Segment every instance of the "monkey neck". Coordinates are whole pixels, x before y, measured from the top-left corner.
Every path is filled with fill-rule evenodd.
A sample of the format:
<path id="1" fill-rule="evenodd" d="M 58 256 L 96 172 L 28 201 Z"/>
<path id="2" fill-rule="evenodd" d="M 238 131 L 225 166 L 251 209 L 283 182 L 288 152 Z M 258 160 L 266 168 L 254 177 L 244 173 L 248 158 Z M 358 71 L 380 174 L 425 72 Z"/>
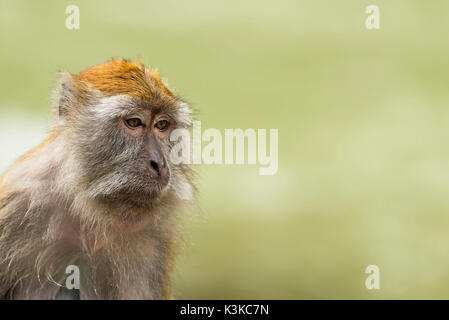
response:
<path id="1" fill-rule="evenodd" d="M 83 243 L 89 254 L 94 254 L 96 253 L 109 243 L 114 242 L 117 237 L 123 237 L 130 236 L 137 233 L 146 231 L 144 230 L 149 228 L 149 227 L 152 222 L 152 217 L 148 215 L 149 216 L 139 217 L 139 219 L 131 219 L 121 220 L 117 221 L 115 225 L 107 230 L 106 233 L 99 236 L 94 234 L 83 234 L 81 241 Z"/>
<path id="2" fill-rule="evenodd" d="M 117 237 L 130 237 L 141 232 L 144 232 L 152 227 L 155 223 L 155 218 L 150 215 L 140 216 L 124 219 L 116 218 L 110 219 L 106 222 L 102 222 L 100 218 L 92 219 L 92 217 L 87 221 L 83 221 L 82 215 L 72 214 L 64 214 L 60 221 L 55 223 L 59 225 L 55 229 L 60 231 L 60 238 L 81 249 L 89 255 L 95 254 L 105 246 L 115 241 Z M 89 224 L 93 220 L 97 220 L 93 227 Z"/>

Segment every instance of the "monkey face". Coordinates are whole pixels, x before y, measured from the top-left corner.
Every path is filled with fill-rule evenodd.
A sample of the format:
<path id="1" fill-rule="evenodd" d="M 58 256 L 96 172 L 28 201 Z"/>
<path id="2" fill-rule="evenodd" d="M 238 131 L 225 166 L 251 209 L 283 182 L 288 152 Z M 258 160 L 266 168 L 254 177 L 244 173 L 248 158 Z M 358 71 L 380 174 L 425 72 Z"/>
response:
<path id="1" fill-rule="evenodd" d="M 190 112 L 185 104 L 177 101 L 156 101 L 140 100 L 124 95 L 117 95 L 101 98 L 87 109 L 87 112 L 78 116 L 74 141 L 79 161 L 83 168 L 84 175 L 83 180 L 90 197 L 108 201 L 118 200 L 129 204 L 140 205 L 150 205 L 162 198 L 174 195 L 185 197 L 190 185 L 188 181 L 188 170 L 182 165 L 175 165 L 170 162 L 169 155 L 172 145 L 170 141 L 170 134 L 175 128 L 186 127 L 191 123 L 187 116 Z"/>
<path id="2" fill-rule="evenodd" d="M 149 70 L 140 65 L 121 59 L 114 59 L 109 62 L 88 68 L 76 75 L 65 74 L 62 78 L 60 88 L 57 96 L 59 120 L 59 128 L 65 133 L 76 164 L 79 168 L 79 190 L 86 192 L 88 197 L 110 203 L 127 203 L 139 206 L 153 206 L 157 201 L 172 202 L 168 198 L 191 199 L 192 189 L 189 177 L 189 168 L 184 164 L 175 165 L 170 162 L 169 153 L 171 149 L 170 135 L 176 128 L 189 128 L 192 122 L 190 108 L 176 97 L 161 81 L 157 72 Z"/>
<path id="3" fill-rule="evenodd" d="M 137 141 L 141 141 L 140 156 L 143 160 L 142 168 L 144 175 L 148 175 L 149 181 L 155 186 L 156 190 L 164 188 L 168 183 L 170 175 L 170 171 L 165 153 L 162 145 L 168 141 L 171 130 L 173 126 L 173 121 L 169 115 L 152 114 L 155 110 L 154 108 L 152 113 L 150 110 L 141 108 L 136 114 L 130 114 L 121 118 L 118 122 L 123 128 L 124 132 L 132 137 Z"/>

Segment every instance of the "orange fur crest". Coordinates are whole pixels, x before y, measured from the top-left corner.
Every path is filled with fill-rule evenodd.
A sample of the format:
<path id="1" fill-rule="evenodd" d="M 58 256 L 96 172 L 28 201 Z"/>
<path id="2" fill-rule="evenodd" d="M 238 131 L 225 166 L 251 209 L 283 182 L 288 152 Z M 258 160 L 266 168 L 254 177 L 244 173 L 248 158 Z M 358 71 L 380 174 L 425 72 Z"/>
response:
<path id="1" fill-rule="evenodd" d="M 157 70 L 150 70 L 146 68 L 141 64 L 137 64 L 133 62 L 122 59 L 114 59 L 108 62 L 88 68 L 73 76 L 73 80 L 93 86 L 97 90 L 101 91 L 107 95 L 125 94 L 140 99 L 150 99 L 157 94 L 169 99 L 173 99 L 174 95 L 161 81 Z"/>

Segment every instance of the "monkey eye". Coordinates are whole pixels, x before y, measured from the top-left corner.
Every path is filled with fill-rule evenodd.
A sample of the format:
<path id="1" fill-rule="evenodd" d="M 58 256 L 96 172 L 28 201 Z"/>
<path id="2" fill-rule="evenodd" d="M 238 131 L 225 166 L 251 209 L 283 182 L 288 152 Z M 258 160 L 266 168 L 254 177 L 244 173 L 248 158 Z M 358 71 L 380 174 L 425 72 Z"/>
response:
<path id="1" fill-rule="evenodd" d="M 169 122 L 166 120 L 160 120 L 156 122 L 154 126 L 161 131 L 163 131 L 169 126 Z"/>
<path id="2" fill-rule="evenodd" d="M 136 128 L 143 125 L 142 121 L 138 118 L 133 118 L 126 120 L 127 125 L 132 128 Z"/>

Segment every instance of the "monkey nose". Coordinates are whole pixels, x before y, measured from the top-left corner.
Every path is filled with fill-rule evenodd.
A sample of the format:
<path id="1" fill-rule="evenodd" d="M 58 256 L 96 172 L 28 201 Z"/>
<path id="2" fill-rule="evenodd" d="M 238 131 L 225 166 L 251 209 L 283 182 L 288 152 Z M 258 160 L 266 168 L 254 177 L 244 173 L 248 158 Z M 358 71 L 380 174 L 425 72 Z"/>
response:
<path id="1" fill-rule="evenodd" d="M 161 183 L 165 185 L 168 181 L 169 176 L 169 172 L 168 168 L 164 159 L 156 160 L 157 159 L 154 159 L 150 160 L 150 169 L 151 177 L 161 181 Z"/>

